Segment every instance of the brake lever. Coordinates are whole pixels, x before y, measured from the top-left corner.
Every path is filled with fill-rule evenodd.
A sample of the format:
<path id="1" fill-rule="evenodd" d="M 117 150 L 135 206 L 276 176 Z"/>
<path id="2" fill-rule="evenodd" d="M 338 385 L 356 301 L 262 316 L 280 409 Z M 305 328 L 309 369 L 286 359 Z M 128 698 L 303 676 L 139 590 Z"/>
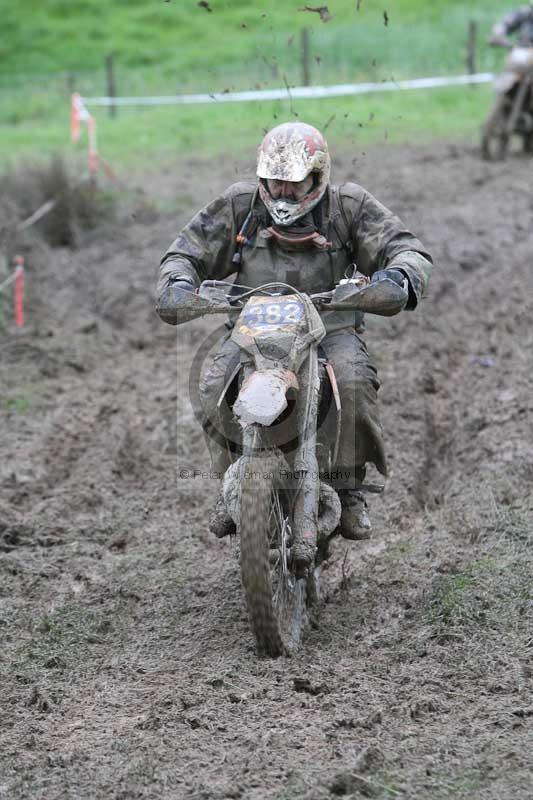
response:
<path id="1" fill-rule="evenodd" d="M 198 294 L 201 298 L 209 303 L 209 307 L 203 312 L 207 315 L 221 314 L 223 313 L 236 315 L 241 312 L 244 306 L 242 299 L 239 295 L 232 296 L 228 296 L 220 286 L 215 286 L 205 281 L 198 290 Z"/>
<path id="2" fill-rule="evenodd" d="M 313 304 L 319 306 L 327 305 L 330 303 L 333 296 L 334 290 L 329 291 L 310 295 L 310 298 Z"/>

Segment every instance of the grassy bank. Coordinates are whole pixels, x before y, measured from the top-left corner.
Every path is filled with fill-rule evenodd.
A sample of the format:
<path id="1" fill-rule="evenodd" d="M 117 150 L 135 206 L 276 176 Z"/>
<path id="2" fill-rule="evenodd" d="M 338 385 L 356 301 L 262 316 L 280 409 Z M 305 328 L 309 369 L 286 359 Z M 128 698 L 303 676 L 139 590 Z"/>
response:
<path id="1" fill-rule="evenodd" d="M 113 51 L 124 68 L 148 71 L 154 66 L 162 79 L 210 84 L 219 76 L 226 77 L 231 69 L 244 80 L 258 77 L 248 74 L 253 63 L 263 64 L 262 77 L 268 78 L 269 72 L 286 70 L 292 81 L 292 66 L 298 62 L 298 34 L 305 25 L 312 33 L 312 56 L 321 56 L 314 64 L 314 74 L 347 65 L 357 74 L 368 74 L 373 70 L 411 72 L 413 66 L 423 69 L 439 66 L 448 71 L 462 63 L 469 19 L 477 19 L 482 36 L 495 19 L 505 11 L 500 0 L 435 0 L 431 4 L 413 0 L 397 0 L 386 5 L 379 0 L 330 0 L 328 6 L 331 18 L 325 23 L 317 13 L 303 12 L 304 3 L 294 0 L 282 4 L 274 0 L 215 0 L 202 4 L 194 0 L 172 0 L 166 3 L 149 0 L 116 0 L 112 3 L 103 3 L 99 0 L 49 0 L 41 4 L 22 4 L 15 0 L 4 0 L 0 49 L 3 75 L 31 73 L 38 77 L 47 72 L 93 70 L 100 67 L 105 56 Z M 483 47 L 483 59 L 490 58 Z"/>
<path id="2" fill-rule="evenodd" d="M 0 52 L 0 167 L 20 158 L 41 158 L 58 151 L 77 157 L 68 140 L 68 99 L 73 88 L 88 97 L 107 93 L 103 61 L 111 51 L 115 58 L 118 95 L 172 94 L 181 92 L 234 90 L 300 84 L 302 80 L 300 34 L 304 26 L 310 30 L 310 72 L 313 85 L 464 73 L 468 22 L 473 19 L 479 23 L 477 69 L 494 70 L 501 64 L 501 55 L 484 45 L 487 30 L 502 11 L 498 0 L 476 0 L 467 4 L 454 0 L 441 0 L 421 6 L 420 0 L 397 0 L 386 13 L 378 0 L 330 0 L 330 21 L 322 22 L 318 13 L 302 12 L 302 3 L 292 0 L 282 6 L 274 0 L 214 0 L 202 6 L 194 0 L 153 4 L 152 0 L 118 1 L 107 5 L 98 0 L 52 0 L 30 9 L 13 0 L 4 0 Z M 326 129 L 330 140 L 358 148 L 374 143 L 417 140 L 421 138 L 475 136 L 490 101 L 488 88 L 379 94 L 330 100 L 189 107 L 126 108 L 111 120 L 104 109 L 96 109 L 101 153 L 118 168 L 127 169 L 149 156 L 151 162 L 164 162 L 175 153 L 206 154 L 221 152 L 231 156 L 255 146 L 262 130 L 281 120 L 297 116 Z"/>

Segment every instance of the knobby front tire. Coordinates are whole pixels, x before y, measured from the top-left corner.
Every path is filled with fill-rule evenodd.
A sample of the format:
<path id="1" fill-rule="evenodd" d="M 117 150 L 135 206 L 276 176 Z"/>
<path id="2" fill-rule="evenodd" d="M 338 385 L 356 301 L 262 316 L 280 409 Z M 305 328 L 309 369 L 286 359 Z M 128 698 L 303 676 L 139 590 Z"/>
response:
<path id="1" fill-rule="evenodd" d="M 252 457 L 245 460 L 241 471 L 239 520 L 241 577 L 252 630 L 259 654 L 274 657 L 284 654 L 289 655 L 296 650 L 307 627 L 317 617 L 319 601 L 318 569 L 313 570 L 307 579 L 295 579 L 287 564 L 287 548 L 291 530 L 287 533 L 287 501 L 282 502 L 283 493 L 282 480 L 279 476 L 287 466 L 282 457 L 272 454 L 266 458 Z"/>
<path id="2" fill-rule="evenodd" d="M 273 460 L 256 457 L 251 457 L 243 463 L 240 480 L 240 507 L 239 511 L 240 557 L 241 577 L 252 630 L 256 641 L 259 654 L 273 657 L 277 657 L 286 651 L 280 633 L 273 601 L 270 560 L 270 516 L 274 486 L 273 473 L 275 466 Z"/>

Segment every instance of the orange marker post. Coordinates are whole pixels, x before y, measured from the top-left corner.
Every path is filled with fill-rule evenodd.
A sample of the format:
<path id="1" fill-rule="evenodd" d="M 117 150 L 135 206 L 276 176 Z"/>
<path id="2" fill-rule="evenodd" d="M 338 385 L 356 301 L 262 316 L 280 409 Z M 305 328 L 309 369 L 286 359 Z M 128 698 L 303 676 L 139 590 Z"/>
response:
<path id="1" fill-rule="evenodd" d="M 99 159 L 97 145 L 96 122 L 93 116 L 89 116 L 87 121 L 88 131 L 88 163 L 89 173 L 94 177 L 98 171 L 99 163 Z"/>
<path id="2" fill-rule="evenodd" d="M 14 314 L 17 327 L 24 327 L 24 257 L 19 255 L 15 257 L 15 266 L 14 293 Z"/>

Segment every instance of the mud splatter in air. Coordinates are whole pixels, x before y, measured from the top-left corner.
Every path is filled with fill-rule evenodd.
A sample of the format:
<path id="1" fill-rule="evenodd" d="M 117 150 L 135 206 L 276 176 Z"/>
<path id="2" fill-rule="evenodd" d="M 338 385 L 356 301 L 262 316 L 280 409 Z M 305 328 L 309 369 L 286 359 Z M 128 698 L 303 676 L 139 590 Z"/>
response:
<path id="1" fill-rule="evenodd" d="M 322 22 L 327 22 L 333 18 L 329 11 L 328 6 L 323 6 L 311 7 L 306 5 L 298 10 L 300 11 L 318 13 Z"/>

